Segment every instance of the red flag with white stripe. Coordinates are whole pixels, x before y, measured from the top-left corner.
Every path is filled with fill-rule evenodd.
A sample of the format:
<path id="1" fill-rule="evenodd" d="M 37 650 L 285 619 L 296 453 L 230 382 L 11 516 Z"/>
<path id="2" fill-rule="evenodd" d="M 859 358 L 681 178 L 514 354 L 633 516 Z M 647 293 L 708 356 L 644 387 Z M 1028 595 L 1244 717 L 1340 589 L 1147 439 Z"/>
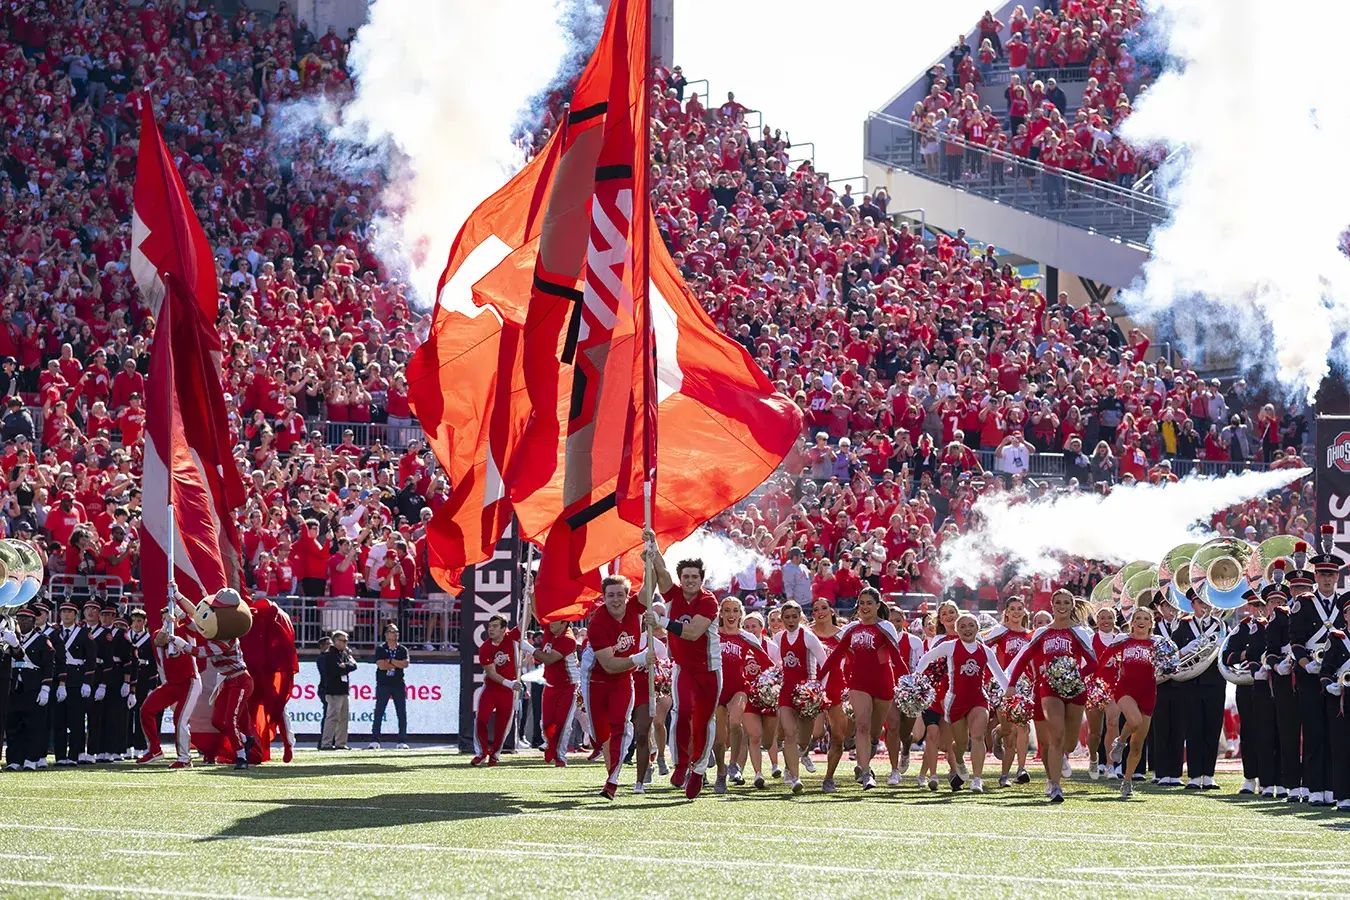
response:
<path id="1" fill-rule="evenodd" d="M 143 528 L 140 567 L 147 616 L 155 629 L 168 599 L 168 548 L 173 546 L 174 578 L 181 593 L 192 602 L 225 587 L 241 588 L 240 549 L 232 513 L 244 501 L 244 490 L 232 452 L 219 373 L 219 341 L 214 322 L 218 307 L 218 290 L 209 246 L 148 106 L 143 112 L 134 199 L 132 267 L 135 280 L 157 314 L 147 382 L 145 450 L 143 481 Z M 172 534 L 169 510 L 174 510 Z"/>

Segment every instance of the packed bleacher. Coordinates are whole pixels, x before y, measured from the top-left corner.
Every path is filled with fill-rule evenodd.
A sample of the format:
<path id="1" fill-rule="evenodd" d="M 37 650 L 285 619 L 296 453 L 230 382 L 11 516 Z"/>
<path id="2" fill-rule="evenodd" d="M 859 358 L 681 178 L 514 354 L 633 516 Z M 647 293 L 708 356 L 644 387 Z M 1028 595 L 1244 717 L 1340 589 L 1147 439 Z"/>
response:
<path id="1" fill-rule="evenodd" d="M 266 23 L 246 9 L 228 21 L 200 2 L 134 5 L 123 0 L 50 0 L 0 7 L 0 129 L 5 143 L 0 212 L 8 237 L 0 318 L 1 456 L 9 480 L 0 503 L 8 536 L 41 538 L 54 584 L 89 590 L 89 578 L 132 593 L 137 583 L 145 384 L 152 319 L 130 275 L 131 201 L 140 108 L 152 103 L 216 255 L 221 284 L 222 379 L 248 500 L 239 514 L 249 588 L 268 596 L 355 597 L 407 607 L 437 590 L 425 567 L 424 524 L 450 493 L 409 411 L 404 367 L 423 318 L 371 251 L 366 231 L 381 186 L 366 175 L 346 178 L 323 167 L 316 136 L 282 142 L 269 127 L 278 104 L 321 90 L 339 99 L 348 88 L 345 37 L 315 33 L 283 3 Z M 1102 306 L 1049 298 L 985 246 L 892 222 L 886 192 L 838 192 L 810 166 L 790 163 L 790 141 L 775 129 L 750 130 L 735 96 L 716 106 L 664 68 L 652 122 L 660 232 L 709 313 L 806 412 L 804 440 L 769 484 L 712 525 L 775 561 L 774 573 L 745 576 L 734 588 L 761 598 L 808 591 L 847 608 L 865 581 L 897 594 L 966 590 L 941 583 L 936 563 L 943 539 L 965 526 L 981 491 L 1107 490 L 1118 482 L 1170 480 L 1189 471 L 1295 464 L 1309 434 L 1300 413 L 1264 403 L 1245 383 L 1201 379 L 1185 359 L 1169 365 L 1137 330 L 1124 334 Z M 1019 29 L 1040 56 L 1076 65 L 1088 37 L 1106 56 L 1099 98 L 1080 108 L 1115 123 L 1124 109 L 1110 91 L 1132 73 L 1120 37 L 1138 11 L 1118 3 L 1066 3 L 1057 21 L 1042 12 Z M 1295 491 L 1228 511 L 1212 524 L 1227 533 L 1307 531 L 1309 500 Z M 972 105 L 937 82 L 933 117 Z M 1049 593 L 1009 578 L 981 591 Z M 448 638 L 444 617 L 428 625 L 427 644 Z"/>

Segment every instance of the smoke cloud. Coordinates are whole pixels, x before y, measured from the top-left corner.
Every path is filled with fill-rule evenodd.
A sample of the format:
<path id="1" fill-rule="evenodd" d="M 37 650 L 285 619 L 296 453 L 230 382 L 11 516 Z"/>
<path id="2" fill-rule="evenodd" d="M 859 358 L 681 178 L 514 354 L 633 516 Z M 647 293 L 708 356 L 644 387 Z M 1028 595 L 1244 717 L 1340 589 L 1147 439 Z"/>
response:
<path id="1" fill-rule="evenodd" d="M 583 63 L 604 19 L 593 0 L 377 0 L 370 5 L 368 21 L 358 32 L 348 57 L 356 95 L 341 108 L 326 100 L 301 100 L 273 112 L 273 130 L 283 150 L 301 140 L 320 143 L 318 158 L 330 170 L 364 181 L 382 173 L 385 188 L 368 234 L 376 251 L 389 268 L 407 278 L 421 306 L 434 303 L 435 286 L 453 238 L 471 210 L 525 162 L 519 139 L 537 128 L 547 88 Z"/>
<path id="2" fill-rule="evenodd" d="M 683 540 L 671 545 L 663 554 L 674 574 L 673 567 L 680 560 L 690 558 L 702 558 L 705 568 L 705 586 L 711 590 L 724 590 L 730 587 L 733 577 L 748 574 L 752 569 L 766 576 L 772 569 L 772 563 L 768 558 L 757 552 L 738 545 L 726 537 L 701 528 Z"/>
<path id="3" fill-rule="evenodd" d="M 1119 564 L 1134 560 L 1159 560 L 1172 546 L 1210 536 L 1202 522 L 1221 510 L 1268 493 L 1312 472 L 1309 468 L 1244 473 L 1220 478 L 1188 478 L 1176 483 L 1119 485 L 1109 495 L 1060 493 L 1027 502 L 1005 493 L 980 498 L 973 507 L 973 529 L 943 544 L 940 566 L 945 579 L 975 586 L 990 578 L 1002 564 L 1011 565 L 1018 575 L 1055 574 L 1069 558 L 1089 558 Z"/>
<path id="4" fill-rule="evenodd" d="M 1331 365 L 1343 365 L 1348 358 L 1343 339 L 1350 324 L 1350 262 L 1340 248 L 1350 211 L 1350 180 L 1339 177 L 1350 136 L 1350 93 L 1343 90 L 1342 62 L 1337 53 L 1311 47 L 1308 39 L 1342 17 L 1346 7 L 1337 0 L 1317 0 L 1281 6 L 1277 12 L 1258 0 L 1231 0 L 1218 8 L 1209 0 L 1146 0 L 1159 48 L 1170 56 L 1169 69 L 1142 94 L 1121 133 L 1136 146 L 1162 145 L 1172 154 L 1157 176 L 1159 193 L 1176 206 L 1172 219 L 1151 235 L 1151 255 L 1140 281 L 1120 298 L 1135 316 L 1145 321 L 1174 320 L 1183 339 L 1185 326 L 1198 326 L 1191 344 L 1224 354 L 1236 354 L 1246 369 L 1262 365 L 1292 395 L 1312 396 Z"/>

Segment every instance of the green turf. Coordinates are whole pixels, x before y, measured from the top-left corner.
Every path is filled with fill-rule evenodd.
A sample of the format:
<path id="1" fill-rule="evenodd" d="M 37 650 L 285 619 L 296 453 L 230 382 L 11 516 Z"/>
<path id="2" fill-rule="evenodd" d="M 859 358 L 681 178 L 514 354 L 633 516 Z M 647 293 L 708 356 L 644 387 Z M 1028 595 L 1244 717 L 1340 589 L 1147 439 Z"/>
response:
<path id="1" fill-rule="evenodd" d="M 777 780 L 764 792 L 748 787 L 689 803 L 668 786 L 654 785 L 646 796 L 633 796 L 627 783 L 613 804 L 598 797 L 602 769 L 583 762 L 561 771 L 532 758 L 506 759 L 498 769 L 471 769 L 465 756 L 432 752 L 307 752 L 290 765 L 272 764 L 241 774 L 219 766 L 184 772 L 117 766 L 0 775 L 0 894 L 7 896 L 385 897 L 482 896 L 581 897 L 933 897 L 1346 896 L 1350 877 L 1350 815 L 1238 798 L 1234 774 L 1220 777 L 1225 791 L 1200 794 L 1143 787 L 1130 803 L 1119 802 L 1115 785 L 1075 776 L 1060 807 L 1045 804 L 1042 780 L 981 796 L 921 793 L 912 783 L 863 794 L 850 780 L 832 797 L 819 794 L 820 775 L 804 777 L 808 793 L 791 799 Z"/>

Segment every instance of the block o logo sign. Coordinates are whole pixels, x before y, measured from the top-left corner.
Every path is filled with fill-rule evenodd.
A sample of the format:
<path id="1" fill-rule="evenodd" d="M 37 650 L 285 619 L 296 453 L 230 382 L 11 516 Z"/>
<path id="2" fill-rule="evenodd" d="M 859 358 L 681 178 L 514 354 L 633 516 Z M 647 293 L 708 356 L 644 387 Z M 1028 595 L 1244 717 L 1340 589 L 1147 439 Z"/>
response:
<path id="1" fill-rule="evenodd" d="M 1350 474 L 1350 431 L 1341 431 L 1327 448 L 1326 468 L 1334 468 L 1343 473 Z"/>

